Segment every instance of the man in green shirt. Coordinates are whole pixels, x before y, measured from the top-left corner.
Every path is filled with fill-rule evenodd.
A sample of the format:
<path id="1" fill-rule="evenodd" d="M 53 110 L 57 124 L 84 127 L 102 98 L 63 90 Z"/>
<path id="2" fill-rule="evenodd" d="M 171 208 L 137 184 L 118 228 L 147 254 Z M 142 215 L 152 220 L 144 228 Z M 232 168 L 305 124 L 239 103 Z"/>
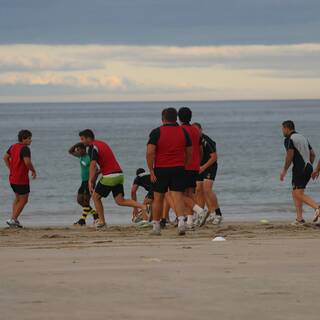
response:
<path id="1" fill-rule="evenodd" d="M 89 177 L 90 159 L 89 155 L 87 153 L 85 145 L 81 143 L 78 143 L 70 148 L 69 153 L 74 156 L 78 158 L 80 162 L 81 174 L 81 181 L 82 179 L 81 185 L 78 191 L 77 202 L 82 206 L 83 210 L 81 218 L 73 225 L 86 226 L 86 221 L 88 214 L 92 214 L 95 222 L 99 218 L 96 212 L 90 205 L 91 193 L 90 195 L 88 184 Z"/>

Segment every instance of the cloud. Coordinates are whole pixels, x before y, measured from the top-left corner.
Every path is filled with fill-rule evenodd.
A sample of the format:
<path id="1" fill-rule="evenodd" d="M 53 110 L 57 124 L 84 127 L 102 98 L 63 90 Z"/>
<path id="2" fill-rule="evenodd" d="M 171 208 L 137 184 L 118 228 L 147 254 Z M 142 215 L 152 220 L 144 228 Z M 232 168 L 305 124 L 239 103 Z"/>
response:
<path id="1" fill-rule="evenodd" d="M 72 93 L 95 95 L 109 93 L 118 94 L 118 98 L 129 95 L 142 97 L 152 95 L 163 96 L 164 100 L 169 96 L 182 97 L 195 97 L 195 99 L 205 99 L 225 96 L 226 99 L 239 96 L 244 91 L 250 92 L 254 98 L 259 98 L 262 92 L 269 92 L 271 96 L 279 97 L 279 88 L 290 97 L 309 96 L 313 98 L 317 95 L 320 79 L 320 43 L 310 43 L 308 44 L 280 45 L 246 45 L 190 47 L 164 46 L 121 46 L 99 45 L 29 45 L 25 44 L 7 45 L 0 45 L 0 79 L 1 95 L 12 96 L 25 92 L 27 87 L 34 88 L 31 95 L 43 95 L 49 92 L 58 91 L 60 95 Z"/>

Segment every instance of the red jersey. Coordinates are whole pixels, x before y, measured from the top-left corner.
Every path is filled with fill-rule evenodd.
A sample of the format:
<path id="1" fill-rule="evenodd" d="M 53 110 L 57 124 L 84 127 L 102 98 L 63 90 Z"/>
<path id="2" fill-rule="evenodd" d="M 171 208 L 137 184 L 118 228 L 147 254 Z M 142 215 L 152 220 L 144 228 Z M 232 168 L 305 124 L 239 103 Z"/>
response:
<path id="1" fill-rule="evenodd" d="M 201 137 L 199 129 L 189 124 L 183 124 L 181 127 L 185 129 L 188 133 L 192 142 L 192 159 L 188 165 L 184 168 L 188 171 L 199 171 L 200 169 L 200 160 L 201 162 L 200 155 Z"/>
<path id="2" fill-rule="evenodd" d="M 97 161 L 98 164 L 100 168 L 102 175 L 106 175 L 114 173 L 122 173 L 122 169 L 117 161 L 115 156 L 112 150 L 107 143 L 98 140 L 94 140 L 91 145 L 89 151 L 89 155 L 91 159 Z"/>
<path id="3" fill-rule="evenodd" d="M 181 127 L 177 124 L 167 124 L 155 129 L 151 132 L 150 137 L 148 144 L 156 145 L 156 151 L 155 168 L 164 168 L 185 167 L 185 148 L 192 145 L 191 140 L 186 130 Z"/>
<path id="4" fill-rule="evenodd" d="M 29 170 L 25 164 L 24 159 L 24 158 L 29 157 L 30 159 L 31 155 L 30 149 L 27 146 L 20 143 L 19 143 L 12 145 L 7 152 L 9 154 L 10 158 L 10 171 L 9 180 L 10 184 L 23 185 L 28 185 L 29 183 Z"/>

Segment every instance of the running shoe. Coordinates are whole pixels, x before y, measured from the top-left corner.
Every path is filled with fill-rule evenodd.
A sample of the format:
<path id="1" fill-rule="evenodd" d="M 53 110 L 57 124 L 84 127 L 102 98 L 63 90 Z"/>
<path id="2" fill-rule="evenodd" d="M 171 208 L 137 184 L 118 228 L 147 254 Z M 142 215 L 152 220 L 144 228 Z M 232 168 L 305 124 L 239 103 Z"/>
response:
<path id="1" fill-rule="evenodd" d="M 186 229 L 185 225 L 180 225 L 182 226 L 178 226 L 178 235 L 181 236 L 185 235 L 186 233 Z"/>
<path id="2" fill-rule="evenodd" d="M 205 224 L 208 217 L 209 217 L 210 213 L 208 210 L 205 210 L 204 214 L 200 217 L 199 224 L 200 228 L 201 227 Z"/>
<path id="3" fill-rule="evenodd" d="M 305 221 L 303 218 L 302 220 L 298 221 L 300 220 L 296 220 L 290 224 L 293 226 L 304 226 L 306 222 Z"/>
<path id="4" fill-rule="evenodd" d="M 223 219 L 223 217 L 219 215 L 215 215 L 214 218 L 213 222 L 211 223 L 215 225 L 220 225 L 222 223 Z"/>
<path id="5" fill-rule="evenodd" d="M 319 208 L 315 210 L 315 213 L 314 217 L 313 222 L 316 223 L 320 217 L 320 206 Z"/>
<path id="6" fill-rule="evenodd" d="M 86 223 L 85 219 L 81 218 L 76 222 L 73 224 L 76 226 L 85 226 L 86 224 Z"/>
<path id="7" fill-rule="evenodd" d="M 97 230 L 105 230 L 107 227 L 106 223 L 102 223 L 98 222 L 95 226 Z"/>
<path id="8" fill-rule="evenodd" d="M 18 220 L 10 219 L 6 221 L 7 225 L 11 228 L 23 228 L 23 227 Z"/>
<path id="9" fill-rule="evenodd" d="M 161 236 L 161 230 L 159 229 L 153 229 L 150 234 L 152 236 Z"/>
<path id="10" fill-rule="evenodd" d="M 213 225 L 216 216 L 214 216 L 216 215 L 211 213 L 207 219 L 206 222 L 210 224 L 211 222 Z"/>

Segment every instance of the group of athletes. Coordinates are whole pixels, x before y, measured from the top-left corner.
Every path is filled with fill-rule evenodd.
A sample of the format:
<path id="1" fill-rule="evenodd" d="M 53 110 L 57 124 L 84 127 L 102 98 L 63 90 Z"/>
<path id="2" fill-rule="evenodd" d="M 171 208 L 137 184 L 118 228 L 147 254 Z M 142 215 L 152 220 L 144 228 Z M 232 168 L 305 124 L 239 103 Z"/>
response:
<path id="1" fill-rule="evenodd" d="M 94 132 L 89 129 L 84 130 L 79 133 L 80 142 L 70 148 L 69 153 L 79 159 L 81 171 L 81 185 L 78 191 L 77 201 L 82 208 L 82 215 L 75 225 L 85 227 L 88 216 L 92 216 L 96 229 L 106 229 L 106 223 L 102 198 L 106 198 L 111 192 L 117 205 L 133 208 L 132 221 L 139 224 L 153 224 L 152 235 L 161 235 L 161 229 L 166 228 L 168 221 L 176 226 L 179 235 L 183 235 L 188 231 L 194 230 L 196 226 L 200 227 L 207 223 L 220 224 L 223 219 L 216 195 L 213 188 L 218 166 L 216 144 L 210 137 L 203 133 L 201 123 L 191 123 L 192 115 L 190 108 L 184 107 L 178 111 L 174 108 L 167 108 L 162 111 L 162 125 L 151 132 L 147 143 L 146 158 L 148 173 L 142 168 L 138 169 L 132 186 L 131 199 L 124 198 L 124 174 L 112 150 L 108 144 L 95 138 Z M 318 179 L 320 171 L 320 161 L 314 171 L 312 166 L 315 159 L 315 154 L 307 139 L 302 135 L 296 132 L 294 123 L 289 120 L 282 123 L 282 128 L 285 139 L 286 157 L 284 167 L 280 175 L 280 181 L 284 180 L 289 168 L 293 164 L 292 184 L 293 188 L 292 194 L 296 210 L 296 216 L 295 225 L 302 225 L 306 222 L 303 217 L 303 203 L 315 209 L 314 220 L 316 224 L 320 216 L 320 205 L 304 193 L 305 189 L 311 178 Z M 12 216 L 7 222 L 10 228 L 22 228 L 18 219 L 28 201 L 30 192 L 29 171 L 35 180 L 37 174 L 31 160 L 31 152 L 29 147 L 32 142 L 32 133 L 28 130 L 21 130 L 18 135 L 18 142 L 10 147 L 4 155 L 4 161 L 9 170 L 9 181 L 15 196 L 12 207 Z M 143 203 L 137 202 L 137 191 L 141 186 L 147 193 Z M 175 218 L 170 220 L 170 209 L 175 213 Z M 93 200 L 94 208 L 90 205 Z"/>

